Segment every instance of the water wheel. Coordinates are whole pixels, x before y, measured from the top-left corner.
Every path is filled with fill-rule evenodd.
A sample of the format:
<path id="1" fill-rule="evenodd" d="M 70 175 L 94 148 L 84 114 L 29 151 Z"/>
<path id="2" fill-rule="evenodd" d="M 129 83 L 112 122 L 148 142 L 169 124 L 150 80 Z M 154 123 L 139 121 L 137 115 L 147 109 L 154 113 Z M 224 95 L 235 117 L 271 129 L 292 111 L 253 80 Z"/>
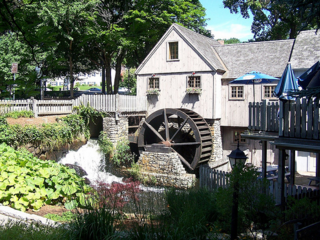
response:
<path id="1" fill-rule="evenodd" d="M 154 151 L 161 152 L 164 150 L 171 152 L 177 152 L 179 157 L 183 164 L 191 170 L 193 170 L 200 164 L 210 160 L 212 149 L 212 141 L 211 132 L 207 123 L 200 115 L 191 110 L 185 109 L 174 109 L 168 108 L 166 109 L 162 109 L 155 112 L 148 116 L 141 128 L 138 138 L 138 147 L 140 151 L 144 151 L 147 149 Z"/>

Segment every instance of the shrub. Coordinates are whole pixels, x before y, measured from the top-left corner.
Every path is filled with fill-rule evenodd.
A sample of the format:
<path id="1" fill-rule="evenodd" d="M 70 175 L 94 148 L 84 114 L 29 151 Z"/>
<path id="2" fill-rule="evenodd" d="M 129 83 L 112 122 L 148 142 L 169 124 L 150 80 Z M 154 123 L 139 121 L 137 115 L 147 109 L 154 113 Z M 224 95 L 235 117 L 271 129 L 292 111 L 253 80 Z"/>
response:
<path id="1" fill-rule="evenodd" d="M 90 120 L 94 122 L 94 119 L 98 117 L 105 117 L 107 114 L 104 112 L 100 112 L 89 105 L 89 102 L 86 107 L 82 104 L 79 106 L 74 107 L 73 109 L 77 114 L 81 116 L 84 121 L 87 127 L 88 125 L 89 127 Z"/>
<path id="2" fill-rule="evenodd" d="M 7 121 L 5 117 L 6 116 L 0 115 L 0 125 L 8 125 Z"/>
<path id="3" fill-rule="evenodd" d="M 23 111 L 15 111 L 7 113 L 5 115 L 6 118 L 15 118 L 13 119 L 22 118 L 33 118 L 34 116 L 34 115 L 33 111 L 21 110 Z"/>
<path id="4" fill-rule="evenodd" d="M 98 139 L 98 143 L 100 147 L 100 148 L 105 155 L 111 156 L 113 149 L 113 145 L 109 138 L 108 137 L 107 133 L 102 131 L 101 131 Z"/>
<path id="5" fill-rule="evenodd" d="M 129 167 L 134 160 L 134 157 L 131 152 L 129 144 L 129 142 L 127 139 L 123 139 L 119 141 L 118 142 L 112 160 L 114 164 L 118 166 L 125 165 L 129 165 Z"/>
<path id="6" fill-rule="evenodd" d="M 48 204 L 64 203 L 66 208 L 71 208 L 80 205 L 85 205 L 85 193 L 89 192 L 89 187 L 84 183 L 84 179 L 77 176 L 75 170 L 54 162 L 55 161 L 44 161 L 31 156 L 33 155 L 25 150 L 17 151 L 5 144 L 0 144 L 0 202 L 4 205 L 8 205 L 19 210 L 24 211 L 28 208 L 36 210 L 42 207 L 45 203 Z"/>

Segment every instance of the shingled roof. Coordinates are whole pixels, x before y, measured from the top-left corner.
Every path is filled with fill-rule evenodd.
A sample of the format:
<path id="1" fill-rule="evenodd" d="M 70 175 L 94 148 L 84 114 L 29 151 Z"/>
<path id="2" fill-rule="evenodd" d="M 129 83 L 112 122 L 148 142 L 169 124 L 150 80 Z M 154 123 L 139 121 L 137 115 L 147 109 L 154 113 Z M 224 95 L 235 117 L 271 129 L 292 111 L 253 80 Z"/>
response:
<path id="1" fill-rule="evenodd" d="M 226 70 L 223 65 L 221 61 L 217 55 L 214 51 L 212 47 L 217 46 L 221 46 L 221 44 L 217 41 L 188 29 L 177 24 L 173 24 L 173 26 L 181 32 L 186 39 L 188 39 L 189 43 L 196 49 L 200 52 L 202 56 L 206 58 L 212 65 L 216 70 L 220 69 L 221 70 Z"/>
<path id="2" fill-rule="evenodd" d="M 309 68 L 315 63 L 320 60 L 320 32 L 316 33 L 316 31 L 314 30 L 310 30 L 306 31 L 302 31 L 297 37 L 294 46 L 293 53 L 292 51 L 291 63 L 292 67 L 298 69 Z"/>
<path id="3" fill-rule="evenodd" d="M 228 69 L 228 71 L 224 74 L 223 78 L 236 78 L 245 74 L 251 71 L 256 71 L 276 77 L 281 77 L 282 74 L 290 57 L 290 55 L 294 40 L 281 40 L 279 41 L 251 42 L 247 43 L 231 44 L 220 46 L 213 46 L 216 50 Z"/>

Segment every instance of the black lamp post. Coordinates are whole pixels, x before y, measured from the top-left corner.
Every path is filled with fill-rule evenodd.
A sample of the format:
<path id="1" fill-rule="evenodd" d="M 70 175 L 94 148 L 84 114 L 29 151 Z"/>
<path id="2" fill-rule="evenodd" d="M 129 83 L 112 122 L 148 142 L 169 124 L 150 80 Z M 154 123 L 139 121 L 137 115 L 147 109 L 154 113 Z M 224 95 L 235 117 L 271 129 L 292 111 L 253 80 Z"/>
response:
<path id="1" fill-rule="evenodd" d="M 231 240 L 237 239 L 237 229 L 238 209 L 238 195 L 239 189 L 238 176 L 235 176 L 234 184 L 233 201 L 232 210 L 231 229 Z M 246 161 L 247 157 L 244 153 L 244 152 L 239 149 L 239 139 L 238 142 L 237 149 L 232 151 L 231 154 L 228 155 L 231 166 L 233 170 L 237 166 L 242 169 L 243 168 Z"/>

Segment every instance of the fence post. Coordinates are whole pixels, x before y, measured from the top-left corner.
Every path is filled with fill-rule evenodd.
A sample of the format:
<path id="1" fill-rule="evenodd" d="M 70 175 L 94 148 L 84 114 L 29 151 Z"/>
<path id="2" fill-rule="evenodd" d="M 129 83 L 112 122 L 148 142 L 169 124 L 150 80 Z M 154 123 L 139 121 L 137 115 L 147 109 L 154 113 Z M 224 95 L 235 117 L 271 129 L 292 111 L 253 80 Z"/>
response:
<path id="1" fill-rule="evenodd" d="M 267 104 L 268 100 L 262 100 L 261 113 L 261 131 L 267 131 L 267 127 L 265 126 L 267 126 L 266 121 L 267 123 L 267 119 L 269 119 L 269 116 L 267 116 Z"/>
<path id="2" fill-rule="evenodd" d="M 32 104 L 32 108 L 34 115 L 35 118 L 39 117 L 38 116 L 37 105 L 37 101 L 38 100 L 34 99 L 34 97 L 31 97 L 30 100 Z"/>

